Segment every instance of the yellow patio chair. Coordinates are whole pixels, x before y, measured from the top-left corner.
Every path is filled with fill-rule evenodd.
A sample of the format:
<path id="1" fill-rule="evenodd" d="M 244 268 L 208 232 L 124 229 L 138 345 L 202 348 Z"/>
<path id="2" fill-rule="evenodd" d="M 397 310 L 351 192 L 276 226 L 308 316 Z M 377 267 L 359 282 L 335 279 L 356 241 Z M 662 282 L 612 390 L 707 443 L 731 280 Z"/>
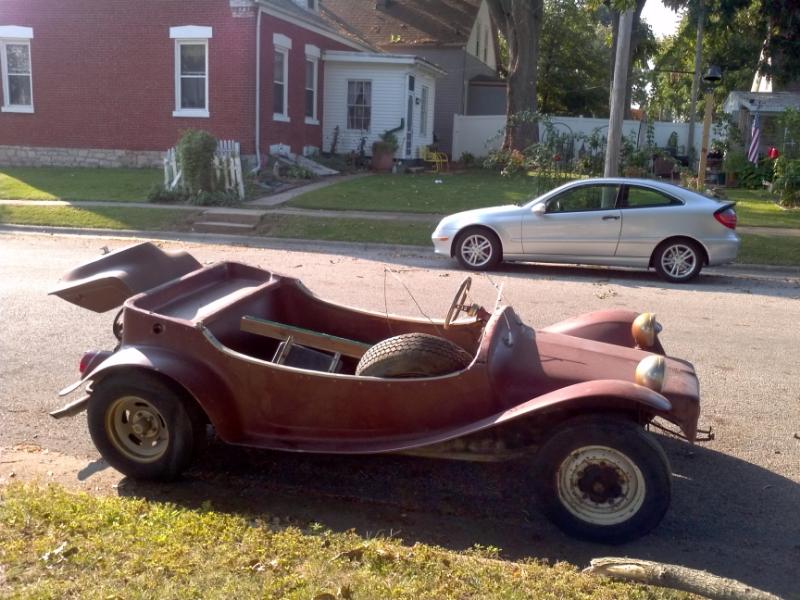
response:
<path id="1" fill-rule="evenodd" d="M 420 146 L 420 158 L 427 163 L 431 163 L 434 172 L 440 172 L 443 170 L 449 170 L 449 159 L 446 153 L 430 150 L 428 146 Z"/>

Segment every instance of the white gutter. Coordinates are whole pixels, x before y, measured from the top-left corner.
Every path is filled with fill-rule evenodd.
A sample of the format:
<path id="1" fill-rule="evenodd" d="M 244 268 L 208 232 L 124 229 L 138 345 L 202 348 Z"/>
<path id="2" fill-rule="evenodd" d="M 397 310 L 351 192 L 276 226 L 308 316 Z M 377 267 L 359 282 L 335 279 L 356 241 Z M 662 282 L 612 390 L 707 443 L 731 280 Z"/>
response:
<path id="1" fill-rule="evenodd" d="M 260 140 L 260 86 L 261 30 L 261 24 L 262 10 L 259 6 L 257 16 L 256 41 L 256 63 L 255 83 L 256 87 L 255 92 L 255 150 L 257 162 L 255 167 L 252 172 L 258 172 L 261 167 Z"/>

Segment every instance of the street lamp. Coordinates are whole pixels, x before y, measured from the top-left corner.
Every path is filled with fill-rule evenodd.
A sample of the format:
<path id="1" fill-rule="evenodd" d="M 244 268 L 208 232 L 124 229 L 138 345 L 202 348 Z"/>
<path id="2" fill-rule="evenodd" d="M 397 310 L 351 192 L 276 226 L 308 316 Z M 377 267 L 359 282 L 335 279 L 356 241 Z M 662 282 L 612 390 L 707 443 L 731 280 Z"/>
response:
<path id="1" fill-rule="evenodd" d="M 697 181 L 697 188 L 700 189 L 704 188 L 707 159 L 710 128 L 713 108 L 713 89 L 718 85 L 722 78 L 722 72 L 720 67 L 716 65 L 710 65 L 703 79 L 707 86 L 705 112 L 703 124 L 703 129 L 701 141 L 701 148 Z"/>

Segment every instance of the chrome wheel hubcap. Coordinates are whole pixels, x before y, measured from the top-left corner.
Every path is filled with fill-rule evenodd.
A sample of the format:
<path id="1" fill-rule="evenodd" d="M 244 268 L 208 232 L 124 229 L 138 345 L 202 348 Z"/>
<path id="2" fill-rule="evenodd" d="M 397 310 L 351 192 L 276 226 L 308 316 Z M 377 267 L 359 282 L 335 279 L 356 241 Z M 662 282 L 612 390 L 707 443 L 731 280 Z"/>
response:
<path id="1" fill-rule="evenodd" d="M 693 248 L 682 244 L 679 244 L 668 247 L 663 254 L 661 260 L 661 265 L 665 272 L 672 277 L 677 278 L 683 278 L 688 276 L 692 273 L 696 266 L 698 258 Z"/>
<path id="2" fill-rule="evenodd" d="M 595 525 L 610 526 L 625 522 L 636 514 L 642 507 L 645 496 L 645 482 L 641 471 L 629 457 L 615 449 L 603 446 L 587 446 L 575 450 L 561 463 L 556 474 L 558 496 L 565 508 L 578 519 Z"/>
<path id="3" fill-rule="evenodd" d="M 465 262 L 474 267 L 479 267 L 488 263 L 492 256 L 492 246 L 490 241 L 484 235 L 474 234 L 467 237 L 461 245 L 461 255 Z"/>
<path id="4" fill-rule="evenodd" d="M 169 440 L 169 432 L 165 421 L 163 417 L 153 404 L 142 398 L 134 396 L 127 396 L 116 399 L 106 412 L 105 426 L 110 440 L 117 450 L 127 457 L 134 461 L 144 463 L 156 461 L 163 456 L 166 451 Z"/>

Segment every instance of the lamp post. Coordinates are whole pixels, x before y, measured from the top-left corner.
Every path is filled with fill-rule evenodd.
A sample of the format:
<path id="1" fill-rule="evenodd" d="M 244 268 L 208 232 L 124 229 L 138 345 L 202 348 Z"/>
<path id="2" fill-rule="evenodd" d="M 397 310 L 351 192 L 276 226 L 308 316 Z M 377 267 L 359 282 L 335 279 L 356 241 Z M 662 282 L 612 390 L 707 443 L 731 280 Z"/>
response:
<path id="1" fill-rule="evenodd" d="M 708 70 L 702 79 L 707 84 L 705 111 L 703 126 L 697 182 L 697 188 L 702 189 L 705 182 L 705 175 L 707 160 L 709 137 L 713 108 L 714 87 L 722 80 L 722 72 L 719 66 L 715 65 L 710 65 Z"/>

